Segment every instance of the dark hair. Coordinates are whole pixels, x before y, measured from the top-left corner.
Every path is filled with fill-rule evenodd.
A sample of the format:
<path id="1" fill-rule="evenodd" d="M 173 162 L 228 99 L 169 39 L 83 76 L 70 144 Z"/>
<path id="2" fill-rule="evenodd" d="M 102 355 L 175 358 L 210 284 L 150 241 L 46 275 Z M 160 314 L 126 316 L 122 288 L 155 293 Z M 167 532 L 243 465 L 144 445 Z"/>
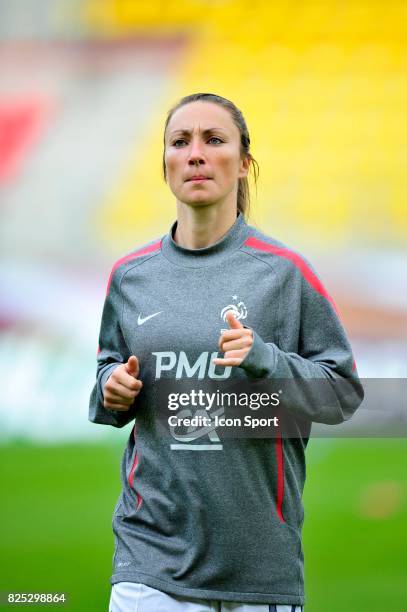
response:
<path id="1" fill-rule="evenodd" d="M 211 102 L 219 105 L 227 109 L 240 133 L 240 141 L 241 145 L 240 150 L 242 159 L 247 157 L 252 161 L 250 165 L 253 169 L 255 185 L 257 190 L 257 181 L 259 173 L 259 167 L 257 162 L 250 153 L 250 138 L 246 123 L 242 113 L 230 100 L 214 94 L 208 93 L 196 93 L 184 97 L 168 111 L 164 129 L 163 173 L 165 182 L 166 180 L 165 151 L 165 135 L 168 124 L 175 111 L 186 104 L 197 101 Z M 237 198 L 237 210 L 247 217 L 249 212 L 250 200 L 249 182 L 247 177 L 239 178 Z"/>

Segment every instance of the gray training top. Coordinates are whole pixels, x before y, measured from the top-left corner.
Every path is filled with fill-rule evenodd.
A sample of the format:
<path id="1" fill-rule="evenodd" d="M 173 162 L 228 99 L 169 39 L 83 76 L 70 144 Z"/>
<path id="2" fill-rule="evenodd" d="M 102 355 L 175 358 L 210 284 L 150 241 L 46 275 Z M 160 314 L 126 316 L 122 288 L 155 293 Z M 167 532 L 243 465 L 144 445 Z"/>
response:
<path id="1" fill-rule="evenodd" d="M 304 604 L 304 575 L 301 533 L 304 517 L 302 495 L 305 478 L 305 451 L 312 422 L 339 423 L 349 418 L 364 398 L 349 343 L 332 301 L 309 263 L 300 255 L 249 225 L 240 213 L 232 227 L 219 241 L 208 247 L 194 250 L 183 248 L 172 240 L 176 222 L 162 239 L 156 240 L 118 260 L 110 275 L 102 317 L 97 358 L 97 379 L 90 398 L 89 421 L 121 428 L 135 419 L 121 462 L 122 489 L 114 511 L 113 524 L 115 547 L 111 584 L 123 581 L 140 582 L 165 592 L 186 597 L 255 603 Z M 161 379 L 172 380 L 174 392 L 181 380 L 214 381 L 235 377 L 246 379 L 299 379 L 352 380 L 353 391 L 345 396 L 337 389 L 334 402 L 325 404 L 309 393 L 300 395 L 291 407 L 293 417 L 309 424 L 307 434 L 296 438 L 220 439 L 214 430 L 204 437 L 200 431 L 181 443 L 169 430 L 166 436 L 157 425 L 158 388 Z M 115 367 L 126 362 L 131 354 L 138 357 L 143 388 L 128 412 L 122 412 L 103 408 L 103 386 Z M 219 367 L 212 363 L 213 357 L 221 356 L 218 343 L 222 329 L 228 328 L 225 315 L 230 309 L 245 326 L 253 329 L 254 344 L 239 367 Z"/>

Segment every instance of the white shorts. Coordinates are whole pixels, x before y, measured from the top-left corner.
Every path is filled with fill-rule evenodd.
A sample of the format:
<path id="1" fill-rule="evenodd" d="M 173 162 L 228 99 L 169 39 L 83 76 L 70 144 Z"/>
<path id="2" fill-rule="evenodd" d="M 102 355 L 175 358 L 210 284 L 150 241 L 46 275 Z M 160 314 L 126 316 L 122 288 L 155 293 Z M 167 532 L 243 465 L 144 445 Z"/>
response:
<path id="1" fill-rule="evenodd" d="M 161 591 L 140 583 L 128 582 L 119 582 L 112 586 L 109 608 L 109 612 L 303 612 L 303 606 L 282 604 L 252 604 L 226 601 L 195 599 L 174 595 L 170 595 Z"/>

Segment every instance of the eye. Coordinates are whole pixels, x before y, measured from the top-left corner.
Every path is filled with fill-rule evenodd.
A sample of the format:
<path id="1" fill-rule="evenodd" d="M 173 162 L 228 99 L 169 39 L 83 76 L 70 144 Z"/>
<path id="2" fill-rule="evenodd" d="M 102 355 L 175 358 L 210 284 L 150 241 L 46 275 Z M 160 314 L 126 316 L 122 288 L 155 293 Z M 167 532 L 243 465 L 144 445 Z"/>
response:
<path id="1" fill-rule="evenodd" d="M 176 147 L 174 148 L 179 148 L 183 147 L 186 143 L 185 139 L 178 139 L 172 143 L 172 146 Z M 211 137 L 210 139 L 209 137 L 208 143 L 219 144 L 221 144 L 223 141 L 218 137 Z M 215 141 L 214 143 L 212 142 Z"/>

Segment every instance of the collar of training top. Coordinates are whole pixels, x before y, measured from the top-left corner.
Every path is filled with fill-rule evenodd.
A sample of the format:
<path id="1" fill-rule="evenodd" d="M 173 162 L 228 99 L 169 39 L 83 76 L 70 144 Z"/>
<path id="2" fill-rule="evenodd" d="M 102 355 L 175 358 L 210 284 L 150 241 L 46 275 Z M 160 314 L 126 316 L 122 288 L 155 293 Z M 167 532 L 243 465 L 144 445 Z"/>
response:
<path id="1" fill-rule="evenodd" d="M 173 237 L 177 224 L 177 220 L 173 223 L 169 231 L 164 237 L 162 243 L 162 252 L 165 257 L 176 264 L 187 267 L 204 267 L 212 264 L 229 255 L 243 244 L 249 233 L 249 229 L 244 218 L 243 214 L 239 212 L 235 222 L 222 238 L 209 246 L 197 249 L 189 249 L 181 246 L 175 242 Z"/>

